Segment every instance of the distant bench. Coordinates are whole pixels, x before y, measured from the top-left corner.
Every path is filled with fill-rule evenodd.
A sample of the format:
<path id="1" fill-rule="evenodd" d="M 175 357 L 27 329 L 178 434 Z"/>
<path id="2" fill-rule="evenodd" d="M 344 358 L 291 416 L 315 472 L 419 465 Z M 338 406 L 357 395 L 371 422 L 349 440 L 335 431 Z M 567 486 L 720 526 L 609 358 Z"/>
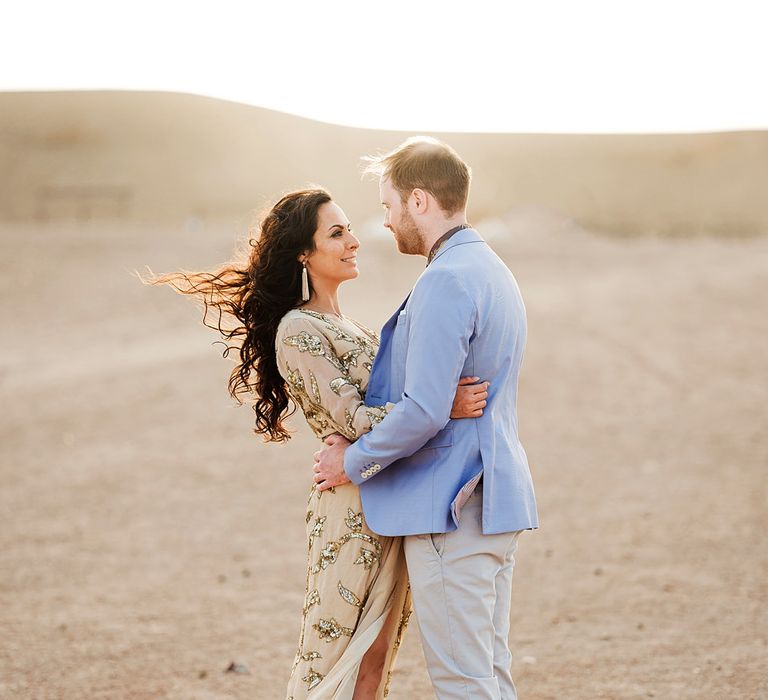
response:
<path id="1" fill-rule="evenodd" d="M 132 186 L 114 185 L 47 185 L 39 188 L 36 194 L 36 219 L 43 221 L 51 218 L 72 217 L 80 221 L 86 221 L 98 217 L 126 218 L 130 215 L 134 192 Z"/>

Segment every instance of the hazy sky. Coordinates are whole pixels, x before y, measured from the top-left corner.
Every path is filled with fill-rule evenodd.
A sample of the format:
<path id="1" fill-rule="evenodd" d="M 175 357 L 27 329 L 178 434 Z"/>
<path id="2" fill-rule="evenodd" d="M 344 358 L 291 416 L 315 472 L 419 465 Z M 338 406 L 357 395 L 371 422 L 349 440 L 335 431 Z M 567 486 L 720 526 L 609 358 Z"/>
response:
<path id="1" fill-rule="evenodd" d="M 4 7 L 0 31 L 0 90 L 95 89 L 165 90 L 203 94 L 276 109 L 348 125 L 409 130 L 548 132 L 649 132 L 768 128 L 768 43 L 762 9 L 768 4 L 759 0 L 641 0 L 562 0 L 423 2 L 417 0 L 294 2 L 177 2 L 173 0 L 111 2 L 19 0 Z"/>

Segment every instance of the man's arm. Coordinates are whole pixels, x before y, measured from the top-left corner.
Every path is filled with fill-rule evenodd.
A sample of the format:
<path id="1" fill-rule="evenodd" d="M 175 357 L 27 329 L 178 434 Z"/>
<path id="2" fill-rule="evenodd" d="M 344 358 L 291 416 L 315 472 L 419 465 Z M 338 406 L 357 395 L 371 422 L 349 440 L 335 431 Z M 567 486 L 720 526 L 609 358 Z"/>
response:
<path id="1" fill-rule="evenodd" d="M 410 316 L 404 392 L 401 399 L 373 431 L 362 436 L 345 450 L 344 469 L 350 481 L 360 484 L 377 474 L 396 460 L 412 455 L 445 426 L 449 419 L 455 393 L 469 350 L 469 341 L 473 334 L 477 315 L 475 304 L 458 278 L 449 270 L 436 270 L 414 290 L 409 310 Z"/>

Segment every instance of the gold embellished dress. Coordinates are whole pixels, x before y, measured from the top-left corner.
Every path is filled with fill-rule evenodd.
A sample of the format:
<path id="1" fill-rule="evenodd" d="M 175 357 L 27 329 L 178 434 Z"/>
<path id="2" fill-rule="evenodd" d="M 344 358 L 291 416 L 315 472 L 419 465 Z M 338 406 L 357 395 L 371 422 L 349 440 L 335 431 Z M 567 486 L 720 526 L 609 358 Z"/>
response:
<path id="1" fill-rule="evenodd" d="M 411 612 L 411 599 L 401 538 L 376 535 L 366 526 L 358 486 L 349 483 L 320 492 L 312 484 L 306 516 L 308 557 L 306 587 L 299 643 L 287 690 L 287 700 L 351 700 L 361 659 L 386 624 L 387 655 L 376 699 L 387 697 L 393 664 Z M 276 337 L 277 364 L 289 392 L 319 439 L 337 433 L 353 441 L 381 421 L 393 404 L 373 407 L 364 404 L 369 374 L 380 341 L 376 333 L 348 319 L 295 308 L 282 318 Z"/>

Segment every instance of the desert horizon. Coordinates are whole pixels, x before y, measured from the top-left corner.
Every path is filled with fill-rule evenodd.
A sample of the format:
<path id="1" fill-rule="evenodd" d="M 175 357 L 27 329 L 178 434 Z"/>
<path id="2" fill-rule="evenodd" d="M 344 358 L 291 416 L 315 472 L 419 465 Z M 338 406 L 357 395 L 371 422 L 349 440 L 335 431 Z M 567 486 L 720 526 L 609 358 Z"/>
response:
<path id="1" fill-rule="evenodd" d="M 242 104 L 187 94 L 125 91 L 0 93 L 0 178 L 0 220 L 124 219 L 143 221 L 230 218 L 245 223 L 283 192 L 315 183 L 328 187 L 356 224 L 366 226 L 379 217 L 379 206 L 372 182 L 361 180 L 361 157 L 390 148 L 409 134 L 344 127 Z M 584 135 L 432 133 L 452 144 L 474 169 L 469 215 L 474 221 L 497 217 L 512 219 L 534 208 L 609 235 L 651 234 L 685 236 L 697 233 L 746 236 L 768 232 L 768 201 L 762 189 L 768 177 L 768 131 L 691 134 Z"/>

